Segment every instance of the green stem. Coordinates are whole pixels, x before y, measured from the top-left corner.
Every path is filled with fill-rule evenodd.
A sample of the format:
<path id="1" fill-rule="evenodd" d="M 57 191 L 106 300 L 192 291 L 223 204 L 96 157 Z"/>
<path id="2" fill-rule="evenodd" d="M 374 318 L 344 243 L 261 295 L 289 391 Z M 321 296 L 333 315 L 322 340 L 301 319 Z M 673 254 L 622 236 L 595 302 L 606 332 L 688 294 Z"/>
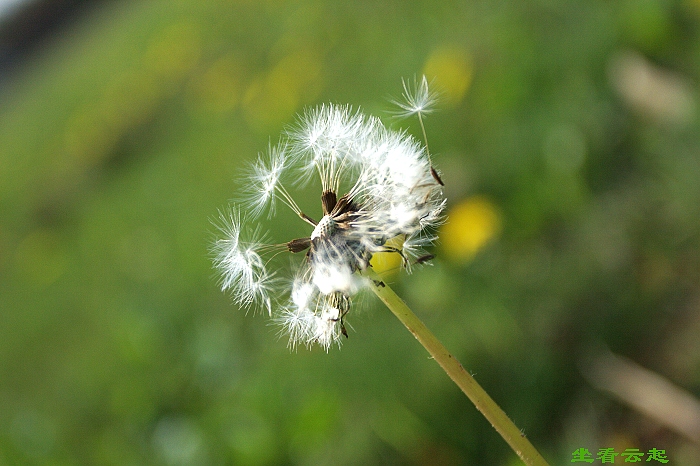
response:
<path id="1" fill-rule="evenodd" d="M 537 466 L 547 466 L 547 463 L 525 436 L 475 380 L 451 354 L 393 290 L 383 282 L 378 274 L 369 267 L 364 273 L 372 281 L 372 290 L 396 316 L 425 348 L 433 358 L 468 397 L 476 407 L 487 419 L 525 464 Z"/>

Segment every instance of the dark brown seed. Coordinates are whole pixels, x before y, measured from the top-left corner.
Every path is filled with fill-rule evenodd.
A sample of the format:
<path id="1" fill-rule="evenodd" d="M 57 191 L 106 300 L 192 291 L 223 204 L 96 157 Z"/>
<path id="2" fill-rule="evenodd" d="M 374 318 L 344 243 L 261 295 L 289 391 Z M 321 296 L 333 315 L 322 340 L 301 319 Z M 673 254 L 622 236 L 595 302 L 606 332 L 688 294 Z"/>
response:
<path id="1" fill-rule="evenodd" d="M 286 245 L 289 251 L 293 253 L 297 253 L 305 250 L 310 247 L 311 243 L 310 238 L 300 238 L 289 241 Z"/>
<path id="2" fill-rule="evenodd" d="M 336 194 L 332 191 L 324 191 L 321 196 L 322 206 L 324 215 L 327 215 L 331 213 L 335 207 L 337 202 L 337 198 Z"/>
<path id="3" fill-rule="evenodd" d="M 442 186 L 444 186 L 444 184 L 437 172 L 434 168 L 435 167 L 431 166 L 430 169 L 431 174 L 434 179 Z"/>
<path id="4" fill-rule="evenodd" d="M 330 214 L 334 217 L 344 214 L 355 212 L 359 209 L 357 206 L 349 196 L 347 193 L 338 200 Z"/>
<path id="5" fill-rule="evenodd" d="M 415 264 L 421 264 L 425 262 L 429 261 L 435 258 L 435 255 L 431 254 L 427 254 L 425 255 L 420 257 L 416 259 Z"/>

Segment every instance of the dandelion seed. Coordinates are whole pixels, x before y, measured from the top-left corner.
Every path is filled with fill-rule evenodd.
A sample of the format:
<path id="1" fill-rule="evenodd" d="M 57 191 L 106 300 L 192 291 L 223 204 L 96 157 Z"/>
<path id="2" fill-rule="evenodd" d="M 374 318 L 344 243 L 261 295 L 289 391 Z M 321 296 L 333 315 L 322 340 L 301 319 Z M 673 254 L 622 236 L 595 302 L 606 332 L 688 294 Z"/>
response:
<path id="1" fill-rule="evenodd" d="M 248 174 L 248 181 L 251 188 L 250 194 L 243 199 L 243 203 L 249 207 L 252 214 L 257 217 L 265 208 L 269 208 L 269 216 L 274 215 L 275 209 L 275 201 L 280 189 L 280 178 L 284 170 L 286 163 L 286 155 L 283 147 L 276 146 L 269 149 L 269 157 L 266 158 L 259 154 L 258 159 L 252 166 Z"/>
<path id="2" fill-rule="evenodd" d="M 402 95 L 403 100 L 395 100 L 394 103 L 403 110 L 394 113 L 396 116 L 401 118 L 416 115 L 425 115 L 432 112 L 438 96 L 430 87 L 425 75 L 420 80 L 414 79 L 412 84 L 404 79 L 402 82 L 404 91 Z"/>
<path id="3" fill-rule="evenodd" d="M 255 304 L 268 310 L 269 315 L 273 312 L 269 293 L 274 288 L 274 272 L 269 274 L 260 255 L 266 248 L 263 242 L 264 238 L 260 236 L 259 229 L 254 230 L 248 239 L 242 237 L 243 224 L 246 220 L 237 210 L 232 210 L 227 216 L 221 213 L 219 228 L 225 237 L 216 241 L 212 248 L 214 255 L 214 265 L 222 272 L 221 285 L 222 290 L 231 290 L 236 303 L 247 308 Z"/>
<path id="4" fill-rule="evenodd" d="M 420 83 L 414 79 L 413 86 L 402 80 L 404 92 L 402 96 L 404 100 L 395 100 L 392 102 L 402 110 L 395 112 L 395 116 L 402 118 L 414 115 L 417 115 L 423 136 L 426 151 L 430 165 L 430 174 L 441 186 L 445 186 L 438 172 L 433 166 L 428 145 L 425 127 L 423 120 L 423 115 L 427 115 L 433 111 L 433 107 L 438 98 L 437 93 L 431 90 L 426 77 L 422 76 Z"/>
<path id="5" fill-rule="evenodd" d="M 431 260 L 435 257 L 433 254 L 429 254 L 425 249 L 425 247 L 434 243 L 437 238 L 434 234 L 422 230 L 417 233 L 407 236 L 404 241 L 402 247 L 402 251 L 405 257 L 406 268 L 409 273 L 412 271 L 412 265 L 419 265 Z"/>
<path id="6" fill-rule="evenodd" d="M 416 259 L 415 264 L 420 264 L 428 262 L 435 258 L 435 255 L 431 254 L 426 254 Z"/>
<path id="7" fill-rule="evenodd" d="M 362 272 L 368 268 L 373 254 L 385 251 L 400 254 L 407 269 L 412 265 L 408 259 L 426 255 L 423 249 L 435 239 L 432 232 L 441 221 L 445 204 L 440 183 L 436 180 L 427 148 L 405 132 L 388 129 L 377 118 L 365 115 L 348 106 L 322 105 L 303 114 L 295 125 L 287 130 L 278 146 L 270 147 L 266 156 L 260 156 L 248 173 L 247 194 L 242 197 L 251 218 L 256 218 L 266 209 L 274 216 L 276 200 L 280 200 L 310 226 L 309 236 L 290 240 L 285 244 L 267 245 L 259 229 L 245 230 L 244 225 L 249 219 L 235 210 L 223 218 L 225 226 L 220 228 L 225 237 L 214 244 L 214 264 L 222 273 L 221 289 L 232 291 L 235 302 L 244 307 L 257 306 L 267 310 L 288 335 L 290 347 L 319 345 L 326 350 L 348 335 L 344 321 L 352 306 L 352 297 L 369 284 Z M 308 215 L 301 210 L 285 186 L 288 180 L 314 178 L 318 179 L 321 190 L 320 215 Z M 433 97 L 424 78 L 412 93 L 404 81 L 406 105 L 401 107 L 420 116 L 430 111 Z M 295 254 L 304 253 L 305 257 L 297 261 L 290 272 L 293 277 L 287 286 L 267 269 L 280 270 L 284 268 L 270 265 L 284 249 Z M 387 241 L 400 235 L 406 239 L 401 249 L 386 245 Z"/>

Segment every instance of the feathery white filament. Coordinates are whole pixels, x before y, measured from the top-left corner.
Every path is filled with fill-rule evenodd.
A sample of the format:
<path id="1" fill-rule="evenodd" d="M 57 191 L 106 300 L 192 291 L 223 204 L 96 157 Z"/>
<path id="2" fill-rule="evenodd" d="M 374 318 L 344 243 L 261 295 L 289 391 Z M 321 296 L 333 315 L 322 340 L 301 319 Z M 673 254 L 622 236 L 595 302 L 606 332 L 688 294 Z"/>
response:
<path id="1" fill-rule="evenodd" d="M 216 241 L 213 247 L 215 266 L 222 271 L 221 290 L 232 290 L 235 302 L 244 307 L 249 307 L 255 303 L 267 309 L 268 313 L 272 312 L 269 293 L 273 286 L 273 279 L 274 273 L 269 273 L 259 253 L 265 248 L 261 240 L 258 229 L 252 233 L 248 241 L 241 239 L 243 219 L 238 211 L 232 210 L 226 217 L 223 213 L 220 216 L 222 223 L 219 229 L 224 233 L 224 237 Z"/>
<path id="2" fill-rule="evenodd" d="M 251 189 L 244 197 L 244 203 L 249 206 L 251 215 L 257 217 L 267 207 L 269 211 L 268 217 L 272 217 L 275 212 L 275 200 L 279 197 L 285 205 L 299 215 L 302 211 L 281 182 L 281 177 L 290 163 L 286 146 L 281 144 L 277 146 L 271 146 L 268 151 L 269 162 L 260 155 L 248 174 L 247 178 Z"/>

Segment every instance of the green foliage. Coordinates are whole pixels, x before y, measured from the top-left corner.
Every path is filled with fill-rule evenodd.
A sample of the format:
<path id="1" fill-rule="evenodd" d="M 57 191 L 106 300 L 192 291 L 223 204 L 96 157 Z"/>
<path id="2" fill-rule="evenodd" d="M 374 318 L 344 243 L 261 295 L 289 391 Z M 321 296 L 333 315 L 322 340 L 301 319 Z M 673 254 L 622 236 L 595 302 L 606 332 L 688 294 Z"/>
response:
<path id="1" fill-rule="evenodd" d="M 427 136 L 451 206 L 473 195 L 485 196 L 498 210 L 503 228 L 466 264 L 436 248 L 434 265 L 392 278 L 396 290 L 553 464 L 567 463 L 577 448 L 662 448 L 676 464 L 693 464 L 685 439 L 591 387 L 579 371 L 601 345 L 626 356 L 700 396 L 698 293 L 700 278 L 700 132 L 697 85 L 700 80 L 700 5 L 697 1 L 555 2 L 351 2 L 329 1 L 265 2 L 132 0 L 96 7 L 47 41 L 0 85 L 0 464 L 511 464 L 515 455 L 393 316 L 368 294 L 357 308 L 342 350 L 289 352 L 265 316 L 243 314 L 218 290 L 208 251 L 214 232 L 211 220 L 236 192 L 236 176 L 305 106 L 329 101 L 359 106 L 391 123 L 389 97 L 401 95 L 401 79 L 426 72 L 444 92 L 444 106 L 426 119 Z M 299 200 L 303 209 L 314 210 L 317 197 Z M 289 240 L 284 216 L 274 229 Z M 463 95 L 447 77 L 463 81 Z"/>

